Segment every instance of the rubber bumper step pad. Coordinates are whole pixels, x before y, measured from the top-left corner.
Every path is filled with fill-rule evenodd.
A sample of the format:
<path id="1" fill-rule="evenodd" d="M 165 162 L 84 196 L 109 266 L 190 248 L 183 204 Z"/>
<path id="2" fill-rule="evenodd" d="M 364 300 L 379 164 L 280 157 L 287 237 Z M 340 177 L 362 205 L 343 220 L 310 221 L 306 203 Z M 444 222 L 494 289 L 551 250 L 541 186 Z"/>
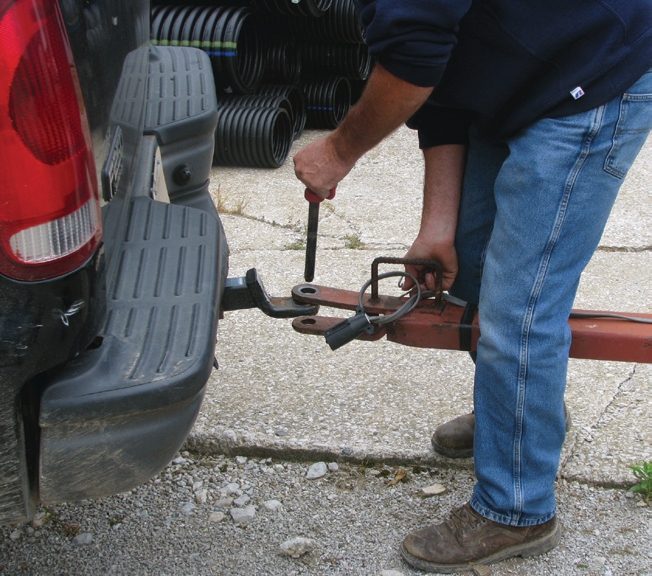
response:
<path id="1" fill-rule="evenodd" d="M 156 202 L 145 198 L 133 200 L 128 225 L 118 258 L 118 272 L 114 281 L 107 289 L 108 314 L 99 348 L 87 351 L 64 368 L 43 394 L 40 421 L 42 427 L 60 424 L 118 417 L 165 407 L 189 400 L 202 390 L 212 367 L 219 303 L 226 276 L 226 254 L 223 237 L 218 221 L 202 210 Z"/>

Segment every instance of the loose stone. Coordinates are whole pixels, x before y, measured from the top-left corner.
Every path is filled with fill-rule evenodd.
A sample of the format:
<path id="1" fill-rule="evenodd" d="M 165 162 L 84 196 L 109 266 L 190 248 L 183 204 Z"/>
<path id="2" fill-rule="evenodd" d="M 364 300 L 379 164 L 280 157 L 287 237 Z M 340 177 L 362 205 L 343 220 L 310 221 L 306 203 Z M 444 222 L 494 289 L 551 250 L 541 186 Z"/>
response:
<path id="1" fill-rule="evenodd" d="M 234 504 L 239 507 L 243 507 L 247 504 L 248 504 L 251 499 L 248 495 L 244 494 L 233 501 L 233 505 Z"/>
<path id="2" fill-rule="evenodd" d="M 429 497 L 442 494 L 446 492 L 446 487 L 440 484 L 434 484 L 427 487 L 422 488 L 421 493 L 424 497 Z"/>
<path id="3" fill-rule="evenodd" d="M 263 505 L 267 510 L 274 511 L 278 510 L 282 508 L 282 503 L 278 500 L 273 499 L 265 502 L 264 501 Z"/>
<path id="4" fill-rule="evenodd" d="M 310 480 L 313 479 L 317 479 L 322 477 L 326 475 L 328 470 L 326 464 L 323 462 L 319 462 L 312 465 L 309 469 L 305 477 Z"/>
<path id="5" fill-rule="evenodd" d="M 255 516 L 255 508 L 252 504 L 243 508 L 233 508 L 230 510 L 230 514 L 233 520 L 236 525 L 246 525 L 252 521 Z"/>
<path id="6" fill-rule="evenodd" d="M 184 514 L 189 515 L 193 512 L 192 511 L 196 509 L 196 505 L 190 502 L 186 503 L 185 503 L 181 506 L 181 510 Z"/>
<path id="7" fill-rule="evenodd" d="M 316 546 L 313 540 L 303 537 L 296 537 L 281 544 L 280 549 L 280 553 L 283 555 L 289 556 L 293 558 L 298 558 L 313 551 Z"/>
<path id="8" fill-rule="evenodd" d="M 44 525 L 46 513 L 42 511 L 37 513 L 36 514 L 31 522 L 31 524 L 34 528 L 38 528 Z"/>
<path id="9" fill-rule="evenodd" d="M 91 544 L 93 540 L 93 535 L 90 533 L 82 533 L 74 537 L 71 543 L 74 546 L 82 546 Z"/>
<path id="10" fill-rule="evenodd" d="M 221 508 L 225 509 L 231 507 L 235 499 L 231 498 L 225 498 L 219 500 L 215 502 L 214 506 L 217 508 Z"/>
<path id="11" fill-rule="evenodd" d="M 232 494 L 241 495 L 240 486 L 238 483 L 230 483 L 226 486 L 226 490 L 227 494 Z"/>

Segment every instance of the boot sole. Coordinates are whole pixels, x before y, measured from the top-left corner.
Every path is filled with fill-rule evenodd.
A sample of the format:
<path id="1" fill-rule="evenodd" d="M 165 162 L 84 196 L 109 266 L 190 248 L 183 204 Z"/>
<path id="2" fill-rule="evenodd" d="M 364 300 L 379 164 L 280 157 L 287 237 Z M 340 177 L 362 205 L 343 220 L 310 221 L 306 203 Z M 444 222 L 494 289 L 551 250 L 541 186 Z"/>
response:
<path id="1" fill-rule="evenodd" d="M 443 573 L 447 574 L 474 570 L 472 566 L 479 565 L 489 565 L 512 557 L 519 556 L 526 558 L 543 554 L 555 548 L 559 543 L 561 536 L 561 530 L 558 521 L 555 521 L 554 528 L 547 534 L 536 540 L 502 549 L 496 553 L 469 563 L 457 564 L 439 564 L 421 559 L 411 555 L 401 544 L 401 554 L 404 560 L 413 567 L 426 572 Z"/>
<path id="2" fill-rule="evenodd" d="M 434 451 L 440 454 L 450 458 L 469 458 L 473 457 L 473 448 L 467 449 L 461 449 L 457 450 L 444 447 L 437 444 L 433 441 L 431 441 Z"/>

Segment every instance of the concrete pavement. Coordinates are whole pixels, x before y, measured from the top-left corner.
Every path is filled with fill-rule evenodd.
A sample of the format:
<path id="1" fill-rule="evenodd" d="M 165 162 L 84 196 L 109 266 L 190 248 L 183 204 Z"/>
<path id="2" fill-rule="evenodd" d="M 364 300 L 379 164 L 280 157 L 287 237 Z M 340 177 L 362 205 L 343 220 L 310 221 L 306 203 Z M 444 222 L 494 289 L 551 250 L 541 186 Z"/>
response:
<path id="1" fill-rule="evenodd" d="M 472 466 L 472 460 L 452 460 L 438 456 L 430 447 L 430 436 L 438 424 L 471 409 L 472 365 L 465 353 L 411 348 L 387 342 L 353 342 L 333 353 L 322 338 L 296 334 L 287 320 L 271 320 L 256 310 L 229 312 L 219 327 L 217 354 L 221 370 L 214 372 L 203 408 L 188 444 L 202 451 L 283 456 L 305 459 L 327 458 L 360 461 L 420 462 L 440 466 Z M 413 131 L 403 128 L 362 159 L 339 187 L 336 201 L 322 205 L 315 283 L 357 291 L 370 274 L 370 264 L 376 256 L 403 256 L 416 234 L 420 217 L 422 161 Z M 566 397 L 575 423 L 565 444 L 559 476 L 602 486 L 630 486 L 635 478 L 628 466 L 652 458 L 652 369 L 651 365 L 571 359 Z M 256 266 L 271 295 L 289 295 L 292 286 L 302 283 L 307 208 L 290 159 L 278 170 L 215 168 L 212 174 L 212 193 L 220 207 L 232 254 L 230 276 L 241 275 Z M 652 144 L 650 140 L 628 176 L 597 251 L 583 277 L 576 302 L 576 308 L 652 312 Z M 309 130 L 294 145 L 291 154 L 321 133 Z M 392 292 L 389 284 L 380 291 Z"/>

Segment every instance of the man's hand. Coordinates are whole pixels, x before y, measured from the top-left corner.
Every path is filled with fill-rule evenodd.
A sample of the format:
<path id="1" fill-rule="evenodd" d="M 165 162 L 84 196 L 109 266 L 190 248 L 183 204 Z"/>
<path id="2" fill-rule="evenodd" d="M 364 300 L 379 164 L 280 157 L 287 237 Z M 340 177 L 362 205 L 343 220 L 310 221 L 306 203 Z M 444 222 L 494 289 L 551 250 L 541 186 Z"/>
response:
<path id="1" fill-rule="evenodd" d="M 295 174 L 299 180 L 320 197 L 326 198 L 330 192 L 350 171 L 360 157 L 375 146 L 402 124 L 420 108 L 432 91 L 432 87 L 418 87 L 398 78 L 383 68 L 380 64 L 376 64 L 367 82 L 361 98 L 349 111 L 338 127 L 325 137 L 311 143 L 294 155 Z"/>
<path id="2" fill-rule="evenodd" d="M 451 287 L 457 274 L 458 268 L 457 255 L 453 244 L 448 242 L 440 243 L 431 242 L 418 236 L 406 254 L 404 258 L 423 259 L 434 259 L 439 261 L 442 266 L 442 289 L 447 290 Z M 419 280 L 422 289 L 435 291 L 436 286 L 436 281 L 435 274 L 431 273 L 426 273 L 423 266 L 406 265 L 405 270 Z M 414 287 L 414 284 L 410 278 L 407 278 L 403 286 L 403 290 L 408 290 Z"/>
<path id="3" fill-rule="evenodd" d="M 343 161 L 338 155 L 334 146 L 328 136 L 319 139 L 309 144 L 298 152 L 294 157 L 295 175 L 307 188 L 322 198 L 326 199 L 339 182 L 348 174 L 354 164 Z"/>

